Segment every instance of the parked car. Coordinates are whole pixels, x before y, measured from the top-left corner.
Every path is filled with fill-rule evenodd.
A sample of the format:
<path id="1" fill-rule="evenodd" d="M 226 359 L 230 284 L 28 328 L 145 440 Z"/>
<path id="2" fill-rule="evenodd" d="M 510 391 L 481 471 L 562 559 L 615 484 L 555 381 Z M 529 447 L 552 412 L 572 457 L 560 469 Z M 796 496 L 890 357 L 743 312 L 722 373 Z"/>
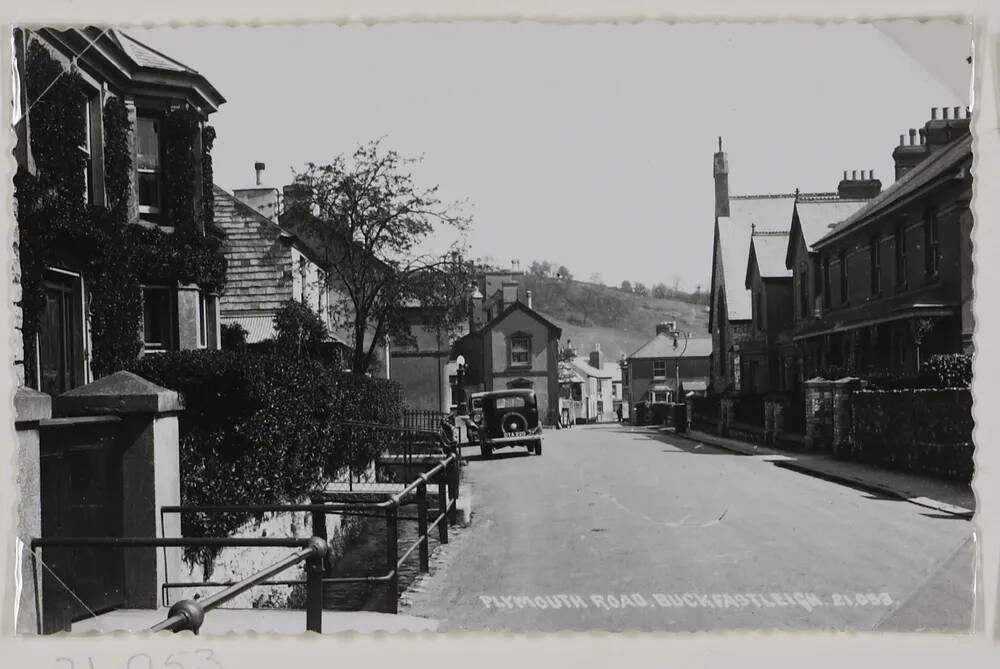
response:
<path id="1" fill-rule="evenodd" d="M 483 457 L 490 457 L 496 448 L 523 446 L 531 453 L 542 455 L 542 430 L 538 414 L 537 402 L 534 391 L 528 390 L 503 390 L 478 393 L 472 394 L 472 417 Z"/>

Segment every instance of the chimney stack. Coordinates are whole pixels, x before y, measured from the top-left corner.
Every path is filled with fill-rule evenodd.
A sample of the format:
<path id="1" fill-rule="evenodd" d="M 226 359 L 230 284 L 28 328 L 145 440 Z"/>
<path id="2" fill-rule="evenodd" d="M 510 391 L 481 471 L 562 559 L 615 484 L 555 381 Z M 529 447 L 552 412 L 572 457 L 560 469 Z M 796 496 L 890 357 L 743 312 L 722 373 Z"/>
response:
<path id="1" fill-rule="evenodd" d="M 667 322 L 659 322 L 656 327 L 656 335 L 665 334 L 669 335 L 671 330 L 671 323 Z"/>
<path id="2" fill-rule="evenodd" d="M 860 179 L 858 176 L 858 170 L 852 170 L 850 179 L 847 178 L 847 172 L 845 169 L 844 174 L 844 179 L 837 185 L 838 197 L 842 199 L 871 199 L 880 193 L 882 185 L 880 181 L 874 178 L 874 174 L 873 170 L 867 170 L 867 178 L 866 175 L 866 170 L 860 170 Z"/>
<path id="3" fill-rule="evenodd" d="M 728 177 L 728 166 L 727 157 L 722 148 L 722 139 L 720 135 L 718 139 L 718 152 L 714 154 L 713 168 L 715 187 L 715 218 L 724 217 L 730 216 L 729 198 Z"/>
<path id="4" fill-rule="evenodd" d="M 600 342 L 595 345 L 595 350 L 590 354 L 589 358 L 589 362 L 591 366 L 597 369 L 601 369 L 603 364 L 603 358 L 600 346 Z"/>

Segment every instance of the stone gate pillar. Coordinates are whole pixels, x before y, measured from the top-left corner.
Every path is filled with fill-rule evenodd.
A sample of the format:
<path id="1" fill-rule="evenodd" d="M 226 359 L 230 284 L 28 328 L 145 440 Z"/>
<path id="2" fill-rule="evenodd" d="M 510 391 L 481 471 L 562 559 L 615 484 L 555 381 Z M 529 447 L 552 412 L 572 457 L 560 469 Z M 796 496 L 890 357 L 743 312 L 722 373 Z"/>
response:
<path id="1" fill-rule="evenodd" d="M 16 550 L 20 569 L 21 589 L 16 611 L 16 632 L 20 634 L 36 634 L 39 612 L 36 608 L 35 580 L 29 545 L 31 538 L 41 537 L 41 491 L 39 422 L 52 417 L 51 396 L 23 386 L 16 390 L 14 405 L 17 454 L 18 521 Z M 39 588 L 37 599 L 39 607 L 43 606 L 41 589 Z"/>
<path id="2" fill-rule="evenodd" d="M 832 414 L 833 448 L 835 456 L 847 458 L 852 457 L 854 451 L 852 422 L 853 418 L 851 401 L 853 392 L 859 387 L 860 382 L 858 378 L 848 377 L 832 382 L 833 409 Z"/>
<path id="3" fill-rule="evenodd" d="M 133 373 L 121 371 L 65 393 L 55 399 L 56 416 L 63 417 L 111 415 L 121 418 L 121 430 L 118 436 L 122 451 L 122 534 L 134 537 L 180 537 L 180 517 L 176 514 L 166 514 L 161 527 L 159 510 L 163 505 L 180 505 L 180 482 L 178 414 L 183 408 L 178 393 L 159 386 Z M 131 548 L 125 555 L 125 605 L 129 608 L 157 608 L 159 604 L 159 585 L 170 575 L 182 574 L 181 549 Z"/>

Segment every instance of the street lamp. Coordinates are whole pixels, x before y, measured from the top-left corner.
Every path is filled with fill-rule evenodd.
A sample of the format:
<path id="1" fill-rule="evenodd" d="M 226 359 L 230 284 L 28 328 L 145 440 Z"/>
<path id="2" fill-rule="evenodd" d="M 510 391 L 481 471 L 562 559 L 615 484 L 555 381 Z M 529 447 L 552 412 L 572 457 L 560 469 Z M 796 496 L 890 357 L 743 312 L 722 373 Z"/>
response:
<path id="1" fill-rule="evenodd" d="M 679 367 L 679 363 L 686 350 L 690 336 L 690 332 L 679 332 L 676 327 L 676 322 L 672 322 L 671 334 L 673 341 L 673 349 L 676 351 L 680 345 L 679 339 L 682 335 L 684 338 L 683 346 L 680 353 L 675 359 L 675 393 L 678 395 L 675 401 L 679 402 L 680 398 Z"/>
<path id="2" fill-rule="evenodd" d="M 467 407 L 464 407 L 465 402 L 464 379 L 466 368 L 466 361 L 463 355 L 459 355 L 456 360 L 457 365 L 456 378 L 456 402 L 458 415 L 467 415 Z"/>

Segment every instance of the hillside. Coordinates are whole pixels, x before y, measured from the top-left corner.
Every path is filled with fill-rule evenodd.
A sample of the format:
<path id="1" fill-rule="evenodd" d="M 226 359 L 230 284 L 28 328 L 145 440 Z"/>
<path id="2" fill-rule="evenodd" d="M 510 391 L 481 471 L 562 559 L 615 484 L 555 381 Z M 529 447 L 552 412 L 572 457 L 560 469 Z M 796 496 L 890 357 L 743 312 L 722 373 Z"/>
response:
<path id="1" fill-rule="evenodd" d="M 563 329 L 562 344 L 569 338 L 581 355 L 590 353 L 598 342 L 609 360 L 616 360 L 622 352 L 629 356 L 655 335 L 656 324 L 665 321 L 677 321 L 679 330 L 690 332 L 696 337 L 707 336 L 708 311 L 706 298 L 699 304 L 672 298 L 656 298 L 627 293 L 615 288 L 579 281 L 568 281 L 528 274 L 522 278 L 523 286 L 533 294 L 533 307 Z"/>

